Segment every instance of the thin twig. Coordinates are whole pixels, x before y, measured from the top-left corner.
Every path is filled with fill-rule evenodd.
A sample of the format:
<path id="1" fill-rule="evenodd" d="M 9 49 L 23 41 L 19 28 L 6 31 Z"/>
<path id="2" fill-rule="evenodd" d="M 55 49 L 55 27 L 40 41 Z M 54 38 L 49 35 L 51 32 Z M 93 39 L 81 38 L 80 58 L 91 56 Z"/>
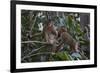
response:
<path id="1" fill-rule="evenodd" d="M 32 29 L 34 29 L 34 27 L 37 17 L 37 13 L 33 21 L 31 19 L 31 24 L 30 31 L 30 35 L 32 33 Z"/>
<path id="2" fill-rule="evenodd" d="M 39 33 L 37 33 L 32 36 L 33 37 L 43 34 L 41 32 Z"/>

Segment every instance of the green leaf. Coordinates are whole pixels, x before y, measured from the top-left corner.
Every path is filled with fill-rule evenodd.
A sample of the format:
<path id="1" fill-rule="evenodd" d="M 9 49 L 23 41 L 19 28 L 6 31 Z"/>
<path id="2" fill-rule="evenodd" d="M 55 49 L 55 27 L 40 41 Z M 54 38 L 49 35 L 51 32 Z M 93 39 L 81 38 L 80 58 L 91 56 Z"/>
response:
<path id="1" fill-rule="evenodd" d="M 72 60 L 72 59 L 67 52 L 63 51 L 65 52 L 59 52 L 54 55 L 55 58 L 60 60 L 65 61 L 66 60 L 67 61 Z"/>

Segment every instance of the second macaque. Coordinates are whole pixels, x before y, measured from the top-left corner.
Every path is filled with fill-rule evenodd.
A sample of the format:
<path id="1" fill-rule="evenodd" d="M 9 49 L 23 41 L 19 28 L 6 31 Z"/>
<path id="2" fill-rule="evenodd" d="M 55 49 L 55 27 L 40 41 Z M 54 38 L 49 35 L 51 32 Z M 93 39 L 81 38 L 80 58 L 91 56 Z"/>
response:
<path id="1" fill-rule="evenodd" d="M 79 46 L 77 41 L 69 34 L 66 28 L 62 26 L 59 30 L 59 32 L 58 33 L 64 42 L 65 43 L 69 45 L 71 50 L 75 52 L 79 52 L 78 46 Z"/>
<path id="2" fill-rule="evenodd" d="M 44 27 L 44 36 L 45 40 L 47 43 L 53 45 L 51 47 L 51 51 L 54 52 L 55 52 L 57 45 L 57 40 L 56 39 L 58 35 L 58 33 L 55 26 L 52 21 L 48 21 L 47 25 Z"/>

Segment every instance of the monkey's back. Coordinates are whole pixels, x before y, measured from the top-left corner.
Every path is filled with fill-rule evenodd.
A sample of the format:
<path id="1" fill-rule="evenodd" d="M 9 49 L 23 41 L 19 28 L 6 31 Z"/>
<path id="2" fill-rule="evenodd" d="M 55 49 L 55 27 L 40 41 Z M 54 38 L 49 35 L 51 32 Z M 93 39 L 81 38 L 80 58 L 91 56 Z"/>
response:
<path id="1" fill-rule="evenodd" d="M 77 43 L 75 39 L 68 33 L 67 32 L 63 32 L 62 34 L 62 38 L 64 42 L 70 46 L 70 48 L 75 50 L 76 44 Z"/>

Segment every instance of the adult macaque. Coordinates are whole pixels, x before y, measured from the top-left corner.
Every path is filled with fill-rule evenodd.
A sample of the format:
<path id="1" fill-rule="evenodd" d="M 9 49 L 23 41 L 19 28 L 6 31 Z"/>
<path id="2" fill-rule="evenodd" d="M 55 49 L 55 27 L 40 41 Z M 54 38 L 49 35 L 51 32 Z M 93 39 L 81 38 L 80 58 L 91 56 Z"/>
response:
<path id="1" fill-rule="evenodd" d="M 52 52 L 55 52 L 57 44 L 57 40 L 56 39 L 58 35 L 58 33 L 54 24 L 52 21 L 48 21 L 47 24 L 48 25 L 45 25 L 43 30 L 44 34 L 45 41 L 49 44 L 53 45 L 51 47 Z"/>
<path id="2" fill-rule="evenodd" d="M 78 47 L 78 42 L 68 33 L 66 28 L 62 26 L 59 30 L 58 35 L 59 33 L 59 35 L 62 39 L 64 42 L 65 43 L 69 45 L 72 51 L 79 52 Z"/>

